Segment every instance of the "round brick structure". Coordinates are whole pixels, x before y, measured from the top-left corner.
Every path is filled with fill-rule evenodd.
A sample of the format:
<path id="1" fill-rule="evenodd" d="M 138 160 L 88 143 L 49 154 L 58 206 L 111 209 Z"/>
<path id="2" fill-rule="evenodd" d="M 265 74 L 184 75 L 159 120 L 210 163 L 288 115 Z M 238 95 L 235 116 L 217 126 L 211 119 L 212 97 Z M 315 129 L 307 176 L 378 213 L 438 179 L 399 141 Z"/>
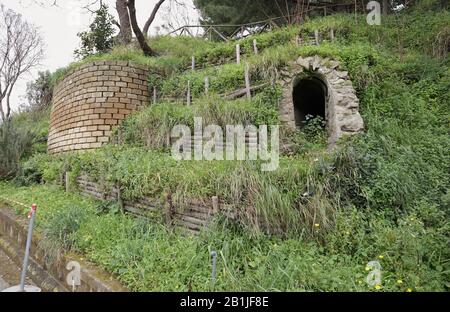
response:
<path id="1" fill-rule="evenodd" d="M 144 66 L 125 61 L 98 61 L 85 64 L 69 73 L 55 88 L 52 106 L 50 130 L 48 140 L 48 153 L 53 154 L 77 150 L 87 150 L 97 148 L 109 141 L 113 126 L 118 125 L 126 116 L 139 107 L 147 104 L 149 100 L 148 83 L 148 69 Z"/>

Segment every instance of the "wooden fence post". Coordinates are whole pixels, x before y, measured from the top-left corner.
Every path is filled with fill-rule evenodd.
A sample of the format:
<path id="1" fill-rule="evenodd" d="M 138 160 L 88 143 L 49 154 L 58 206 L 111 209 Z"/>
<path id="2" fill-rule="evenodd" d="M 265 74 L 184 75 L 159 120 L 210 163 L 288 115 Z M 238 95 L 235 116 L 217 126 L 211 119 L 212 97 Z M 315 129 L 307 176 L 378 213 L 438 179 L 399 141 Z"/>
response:
<path id="1" fill-rule="evenodd" d="M 334 30 L 332 27 L 330 30 L 330 38 L 331 42 L 333 42 L 335 38 L 334 34 Z"/>
<path id="2" fill-rule="evenodd" d="M 248 62 L 245 67 L 245 78 L 246 90 L 247 98 L 250 99 L 251 99 L 251 89 L 250 80 L 249 67 Z"/>
<path id="3" fill-rule="evenodd" d="M 65 173 L 65 188 L 66 192 L 70 192 L 70 180 L 69 173 L 67 170 Z"/>
<path id="4" fill-rule="evenodd" d="M 121 191 L 121 185 L 119 181 L 116 186 L 117 190 L 117 201 L 122 212 L 123 214 L 125 211 L 124 202 L 122 198 Z"/>
<path id="5" fill-rule="evenodd" d="M 314 32 L 315 39 L 315 43 L 316 45 L 320 45 L 319 32 L 319 31 L 317 28 Z"/>
<path id="6" fill-rule="evenodd" d="M 171 134 L 172 133 L 168 132 L 166 134 L 166 147 L 168 147 L 169 149 L 171 142 Z"/>
<path id="7" fill-rule="evenodd" d="M 258 53 L 257 40 L 255 39 L 254 38 L 253 43 L 254 54 L 257 55 Z"/>
<path id="8" fill-rule="evenodd" d="M 117 135 L 117 144 L 120 145 L 122 144 L 122 139 L 120 138 L 122 138 L 121 134 L 121 130 L 122 129 L 118 128 Z"/>
<path id="9" fill-rule="evenodd" d="M 240 53 L 241 55 L 240 50 L 240 44 L 236 44 L 236 60 L 237 64 L 240 64 Z"/>
<path id="10" fill-rule="evenodd" d="M 208 94 L 209 92 L 209 78 L 207 75 L 205 78 L 205 94 Z"/>
<path id="11" fill-rule="evenodd" d="M 302 41 L 302 39 L 300 35 L 298 34 L 296 37 L 295 41 L 296 40 L 295 44 L 296 42 L 296 46 L 300 46 Z"/>
<path id="12" fill-rule="evenodd" d="M 187 105 L 190 106 L 191 104 L 191 92 L 190 81 L 188 81 L 187 92 Z"/>
<path id="13" fill-rule="evenodd" d="M 212 198 L 213 214 L 217 214 L 219 211 L 219 201 L 218 196 L 213 196 Z"/>
<path id="14" fill-rule="evenodd" d="M 172 226 L 173 224 L 172 219 L 173 221 L 173 216 L 174 212 L 173 209 L 172 198 L 170 193 L 167 193 L 165 197 L 165 221 L 168 226 Z"/>
<path id="15" fill-rule="evenodd" d="M 156 104 L 157 96 L 157 92 L 156 87 L 153 87 L 153 103 Z"/>
<path id="16" fill-rule="evenodd" d="M 196 64 L 195 57 L 196 56 L 192 56 L 191 67 L 192 71 L 195 71 Z"/>

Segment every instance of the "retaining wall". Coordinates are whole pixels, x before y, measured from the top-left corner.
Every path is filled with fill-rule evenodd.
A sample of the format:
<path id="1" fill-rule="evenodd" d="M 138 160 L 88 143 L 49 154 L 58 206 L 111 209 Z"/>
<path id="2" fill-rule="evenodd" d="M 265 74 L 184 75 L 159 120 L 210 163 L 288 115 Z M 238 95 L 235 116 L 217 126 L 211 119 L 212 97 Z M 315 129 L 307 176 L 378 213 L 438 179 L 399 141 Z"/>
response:
<path id="1" fill-rule="evenodd" d="M 163 221 L 169 226 L 183 229 L 192 234 L 197 234 L 205 227 L 209 225 L 216 215 L 220 213 L 233 220 L 237 220 L 237 215 L 231 207 L 220 202 L 219 198 L 215 196 L 208 200 L 188 199 L 182 204 L 174 204 L 170 196 L 160 199 L 145 197 L 133 201 L 121 200 L 120 187 L 113 187 L 109 190 L 105 190 L 97 183 L 92 181 L 86 176 L 79 176 L 77 180 L 78 187 L 83 195 L 93 197 L 97 199 L 115 201 L 119 203 L 124 211 L 135 216 L 159 221 Z"/>
<path id="2" fill-rule="evenodd" d="M 81 284 L 74 289 L 78 292 L 119 292 L 128 291 L 120 283 L 112 278 L 111 275 L 84 260 L 77 255 L 73 254 L 67 255 L 59 254 L 53 258 L 48 256 L 47 252 L 40 244 L 41 239 L 39 234 L 34 231 L 30 253 L 30 259 L 28 269 L 28 275 L 43 291 L 58 292 L 72 291 L 71 287 L 67 284 L 66 278 L 71 271 L 66 268 L 67 264 L 72 261 L 79 262 L 81 269 Z M 28 226 L 28 220 L 21 216 L 14 214 L 12 210 L 8 208 L 0 202 L 0 248 L 15 262 L 17 266 L 21 267 L 23 259 L 27 236 Z M 38 206 L 37 218 L 39 218 L 39 208 Z"/>
<path id="3" fill-rule="evenodd" d="M 51 116 L 51 124 L 48 141 L 48 152 L 52 154 L 76 150 L 87 150 L 97 148 L 109 141 L 114 126 L 119 124 L 126 116 L 139 107 L 148 103 L 148 70 L 145 66 L 137 65 L 127 61 L 97 61 L 83 65 L 68 74 L 55 88 Z"/>

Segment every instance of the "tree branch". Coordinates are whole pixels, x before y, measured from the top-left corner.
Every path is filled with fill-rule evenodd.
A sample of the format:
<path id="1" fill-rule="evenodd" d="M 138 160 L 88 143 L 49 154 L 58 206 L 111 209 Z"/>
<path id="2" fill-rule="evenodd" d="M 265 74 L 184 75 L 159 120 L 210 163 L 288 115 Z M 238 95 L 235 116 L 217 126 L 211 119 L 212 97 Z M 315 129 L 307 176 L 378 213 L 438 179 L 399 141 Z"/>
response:
<path id="1" fill-rule="evenodd" d="M 135 0 L 128 0 L 127 6 L 128 6 L 130 17 L 131 25 L 142 50 L 146 56 L 155 56 L 156 54 L 150 47 L 147 42 L 145 37 L 138 25 L 136 15 Z"/>
<path id="2" fill-rule="evenodd" d="M 143 34 L 144 32 L 145 36 L 148 36 L 149 27 L 150 27 L 154 20 L 158 11 L 161 6 L 165 1 L 166 0 L 160 0 L 155 6 L 149 18 L 144 26 L 143 30 Z"/>

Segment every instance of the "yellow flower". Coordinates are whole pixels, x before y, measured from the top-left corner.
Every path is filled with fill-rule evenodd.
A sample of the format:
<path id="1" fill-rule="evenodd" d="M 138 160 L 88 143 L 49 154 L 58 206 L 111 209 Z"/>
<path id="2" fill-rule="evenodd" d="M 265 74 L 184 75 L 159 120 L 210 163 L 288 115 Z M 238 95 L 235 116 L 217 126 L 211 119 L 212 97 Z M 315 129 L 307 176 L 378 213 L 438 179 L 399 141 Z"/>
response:
<path id="1" fill-rule="evenodd" d="M 367 265 L 365 268 L 366 271 L 369 271 L 370 269 L 369 265 L 368 267 Z"/>
<path id="2" fill-rule="evenodd" d="M 319 223 L 315 223 L 314 226 L 318 228 L 320 225 Z"/>
<path id="3" fill-rule="evenodd" d="M 397 279 L 397 284 L 402 284 L 403 282 L 400 278 L 398 281 Z"/>
<path id="4" fill-rule="evenodd" d="M 377 258 L 382 259 L 385 257 L 383 255 L 378 255 L 380 256 Z"/>
<path id="5" fill-rule="evenodd" d="M 408 292 L 412 292 L 412 290 L 413 289 L 409 288 L 405 291 Z"/>
<path id="6" fill-rule="evenodd" d="M 377 290 L 379 290 L 383 287 L 381 285 L 377 284 L 377 286 L 376 284 L 374 288 Z"/>

